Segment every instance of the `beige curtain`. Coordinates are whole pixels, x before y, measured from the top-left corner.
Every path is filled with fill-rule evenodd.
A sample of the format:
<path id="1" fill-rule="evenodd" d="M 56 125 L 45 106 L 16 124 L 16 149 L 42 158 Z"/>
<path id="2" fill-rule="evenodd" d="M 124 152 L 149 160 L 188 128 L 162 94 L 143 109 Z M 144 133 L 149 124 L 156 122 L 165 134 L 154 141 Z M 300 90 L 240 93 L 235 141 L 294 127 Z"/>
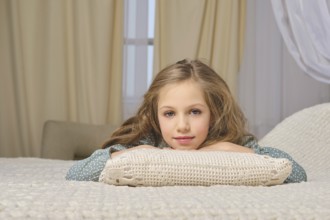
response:
<path id="1" fill-rule="evenodd" d="M 80 0 L 0 0 L 0 156 L 39 156 L 43 122 L 50 119 L 76 121 L 96 124 L 111 123 L 117 124 L 121 122 L 121 102 L 122 52 L 123 0 L 100 0 L 96 1 Z"/>
<path id="2" fill-rule="evenodd" d="M 166 66 L 181 59 L 188 58 L 194 59 L 198 58 L 210 64 L 226 81 L 229 85 L 233 93 L 236 94 L 237 74 L 238 74 L 243 45 L 245 21 L 245 0 L 158 0 L 156 8 L 156 21 L 155 46 L 155 62 L 154 60 L 155 73 Z"/>

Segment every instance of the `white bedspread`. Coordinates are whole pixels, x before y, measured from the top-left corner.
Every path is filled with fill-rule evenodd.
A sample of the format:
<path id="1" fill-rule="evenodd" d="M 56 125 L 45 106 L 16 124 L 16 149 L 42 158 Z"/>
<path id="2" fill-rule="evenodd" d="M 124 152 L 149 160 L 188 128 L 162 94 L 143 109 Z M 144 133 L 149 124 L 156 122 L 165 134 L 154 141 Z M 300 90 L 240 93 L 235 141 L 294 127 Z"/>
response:
<path id="1" fill-rule="evenodd" d="M 304 183 L 283 185 L 268 187 L 223 186 L 199 187 L 137 187 L 113 186 L 95 182 L 83 182 L 67 181 L 63 178 L 73 161 L 48 160 L 33 158 L 18 158 L 14 159 L 0 158 L 0 219 L 135 219 L 139 218 L 144 219 L 323 219 L 330 219 L 330 171 L 322 166 L 315 167 L 315 174 L 310 174 L 310 181 Z"/>
<path id="2" fill-rule="evenodd" d="M 96 182 L 82 182 L 66 181 L 64 177 L 68 169 L 72 165 L 72 161 L 49 160 L 33 158 L 20 158 L 12 159 L 0 158 L 0 219 L 120 219 L 217 219 L 259 219 L 263 220 L 272 219 L 318 219 L 323 220 L 330 219 L 330 102 L 300 111 L 281 123 L 260 141 L 262 145 L 274 146 L 283 150 L 293 156 L 307 171 L 308 182 L 264 187 L 228 186 L 222 185 L 207 187 L 188 187 L 184 186 L 168 187 L 136 187 L 114 186 Z"/>

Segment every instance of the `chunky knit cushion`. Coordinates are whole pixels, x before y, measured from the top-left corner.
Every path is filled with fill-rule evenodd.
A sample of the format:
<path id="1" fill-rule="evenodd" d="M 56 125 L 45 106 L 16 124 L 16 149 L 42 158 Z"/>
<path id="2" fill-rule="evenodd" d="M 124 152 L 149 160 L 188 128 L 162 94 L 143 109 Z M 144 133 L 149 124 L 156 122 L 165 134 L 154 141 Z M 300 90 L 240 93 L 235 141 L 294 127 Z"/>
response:
<path id="1" fill-rule="evenodd" d="M 286 159 L 277 159 L 265 156 L 255 154 L 211 151 L 187 151 L 169 150 L 147 149 L 138 149 L 123 154 L 113 159 L 108 160 L 105 167 L 100 176 L 100 182 L 115 185 L 144 186 L 161 186 L 182 185 L 201 186 L 220 185 L 245 185 L 250 186 L 265 185 L 263 186 L 275 185 L 283 183 L 293 169 L 290 161 Z"/>

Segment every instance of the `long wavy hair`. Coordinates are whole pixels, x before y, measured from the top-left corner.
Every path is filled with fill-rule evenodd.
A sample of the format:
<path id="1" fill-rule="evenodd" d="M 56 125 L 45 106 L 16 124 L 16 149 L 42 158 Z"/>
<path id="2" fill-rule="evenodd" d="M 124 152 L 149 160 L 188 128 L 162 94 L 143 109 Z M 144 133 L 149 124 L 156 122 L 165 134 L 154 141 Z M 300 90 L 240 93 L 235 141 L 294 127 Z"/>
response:
<path id="1" fill-rule="evenodd" d="M 204 97 L 211 113 L 211 124 L 207 138 L 200 147 L 206 146 L 220 141 L 233 143 L 242 145 L 246 136 L 250 135 L 246 128 L 246 119 L 240 108 L 234 99 L 225 81 L 209 66 L 198 60 L 189 60 L 185 59 L 167 67 L 158 73 L 150 86 L 148 91 L 145 93 L 143 102 L 138 110 L 137 114 L 124 122 L 118 129 L 114 131 L 110 139 L 103 144 L 103 148 L 116 144 L 131 145 L 138 145 L 139 140 L 148 137 L 152 139 L 156 146 L 163 141 L 158 119 L 158 108 L 159 92 L 165 85 L 182 82 L 188 80 L 192 80 L 199 83 L 204 93 Z"/>

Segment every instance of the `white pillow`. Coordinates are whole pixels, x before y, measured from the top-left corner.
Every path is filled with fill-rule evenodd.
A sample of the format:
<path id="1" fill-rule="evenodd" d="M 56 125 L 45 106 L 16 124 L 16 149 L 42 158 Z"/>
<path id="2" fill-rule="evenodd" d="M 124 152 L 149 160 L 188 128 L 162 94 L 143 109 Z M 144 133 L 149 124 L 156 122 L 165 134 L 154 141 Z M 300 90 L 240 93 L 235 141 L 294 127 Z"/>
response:
<path id="1" fill-rule="evenodd" d="M 127 152 L 107 161 L 105 167 L 100 176 L 99 181 L 109 184 L 116 185 L 141 186 L 161 186 L 184 185 L 196 186 L 197 185 L 203 186 L 218 185 L 240 185 L 255 186 L 260 185 L 267 186 L 271 185 L 282 184 L 292 171 L 292 167 L 291 162 L 287 159 L 277 159 L 267 156 L 248 153 L 221 152 L 219 151 L 186 151 L 172 150 L 150 149 L 138 149 Z"/>

